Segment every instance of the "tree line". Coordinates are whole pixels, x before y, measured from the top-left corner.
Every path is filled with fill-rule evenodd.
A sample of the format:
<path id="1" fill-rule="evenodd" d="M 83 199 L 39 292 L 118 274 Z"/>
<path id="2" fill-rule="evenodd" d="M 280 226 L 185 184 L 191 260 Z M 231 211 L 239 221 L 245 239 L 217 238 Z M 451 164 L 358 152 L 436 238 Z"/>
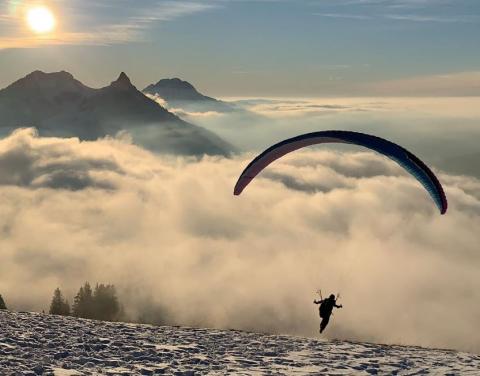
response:
<path id="1" fill-rule="evenodd" d="M 118 321 L 123 315 L 123 309 L 118 299 L 114 285 L 106 284 L 96 284 L 94 290 L 87 281 L 78 291 L 74 298 L 72 306 L 64 296 L 59 288 L 55 289 L 50 306 L 49 313 L 52 314 L 108 321 Z"/>
<path id="2" fill-rule="evenodd" d="M 85 282 L 79 289 L 77 293 L 74 297 L 71 304 L 62 292 L 59 287 L 55 289 L 50 303 L 49 314 L 69 316 L 106 321 L 121 321 L 141 323 L 146 323 L 156 325 L 165 325 L 175 323 L 165 306 L 156 304 L 148 300 L 141 301 L 137 306 L 137 310 L 138 316 L 134 319 L 126 315 L 123 306 L 120 302 L 113 284 L 96 284 L 93 289 L 89 282 Z M 0 295 L 0 310 L 6 310 L 7 306 L 1 294 Z"/>

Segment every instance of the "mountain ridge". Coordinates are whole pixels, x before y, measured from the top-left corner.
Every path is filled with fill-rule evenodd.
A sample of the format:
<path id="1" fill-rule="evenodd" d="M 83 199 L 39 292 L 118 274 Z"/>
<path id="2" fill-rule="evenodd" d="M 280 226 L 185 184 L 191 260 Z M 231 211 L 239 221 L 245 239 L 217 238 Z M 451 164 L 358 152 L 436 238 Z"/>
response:
<path id="1" fill-rule="evenodd" d="M 168 153 L 194 155 L 208 154 L 221 155 L 229 155 L 235 148 L 212 132 L 181 119 L 139 91 L 131 82 L 127 75 L 123 72 L 110 85 L 97 89 L 91 88 L 76 80 L 73 75 L 65 71 L 47 73 L 37 70 L 16 81 L 0 91 L 0 129 L 5 133 L 19 127 L 30 126 L 36 127 L 42 135 L 63 136 L 74 136 L 87 140 L 92 140 L 109 135 L 113 136 L 120 131 L 127 130 L 132 134 L 134 141 L 151 150 Z"/>
<path id="2" fill-rule="evenodd" d="M 201 93 L 190 83 L 179 78 L 178 77 L 160 79 L 156 84 L 151 84 L 142 90 L 143 93 L 159 97 L 166 101 L 169 107 L 181 108 L 185 110 L 204 112 L 208 111 L 229 112 L 234 110 L 233 106 L 225 102 L 205 95 Z"/>

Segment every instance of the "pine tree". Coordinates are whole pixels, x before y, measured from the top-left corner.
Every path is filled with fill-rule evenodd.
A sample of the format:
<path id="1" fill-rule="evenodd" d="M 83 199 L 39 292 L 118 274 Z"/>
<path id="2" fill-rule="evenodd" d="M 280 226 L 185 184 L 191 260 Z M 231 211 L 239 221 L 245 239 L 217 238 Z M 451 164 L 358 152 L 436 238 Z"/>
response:
<path id="1" fill-rule="evenodd" d="M 58 315 L 61 314 L 62 310 L 63 297 L 59 288 L 56 288 L 50 305 L 49 313 Z"/>
<path id="2" fill-rule="evenodd" d="M 94 318 L 100 320 L 113 321 L 117 319 L 120 312 L 120 304 L 119 304 L 114 285 L 97 284 L 95 288 L 93 296 L 94 304 Z"/>
<path id="3" fill-rule="evenodd" d="M 70 313 L 70 307 L 68 303 L 64 298 L 59 288 L 58 288 L 56 289 L 55 289 L 54 293 L 50 307 L 49 313 L 51 314 L 62 315 L 69 315 Z"/>
<path id="4" fill-rule="evenodd" d="M 80 287 L 79 291 L 75 297 L 74 302 L 72 307 L 73 315 L 77 317 L 86 318 L 93 318 L 93 295 L 92 290 L 89 283 L 85 282 L 84 286 Z"/>
<path id="5" fill-rule="evenodd" d="M 0 309 L 6 310 L 7 308 L 4 300 L 3 299 L 2 295 L 0 293 Z"/>
<path id="6" fill-rule="evenodd" d="M 75 297 L 74 296 L 74 301 L 72 307 L 72 312 L 73 316 L 80 317 L 84 317 L 84 294 L 85 296 L 83 287 L 80 287 L 79 291 Z"/>

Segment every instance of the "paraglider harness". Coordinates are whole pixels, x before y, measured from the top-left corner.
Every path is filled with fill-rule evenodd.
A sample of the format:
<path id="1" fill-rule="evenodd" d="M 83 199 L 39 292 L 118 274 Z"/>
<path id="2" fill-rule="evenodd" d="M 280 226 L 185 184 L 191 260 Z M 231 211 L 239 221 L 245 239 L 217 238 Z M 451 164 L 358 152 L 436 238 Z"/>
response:
<path id="1" fill-rule="evenodd" d="M 318 290 L 317 293 L 319 294 L 321 301 L 321 303 L 319 309 L 319 313 L 321 318 L 324 318 L 329 315 L 328 310 L 328 305 L 327 303 L 329 299 L 328 298 L 324 299 L 323 299 L 322 295 L 321 290 Z M 338 292 L 337 295 L 335 299 L 335 303 L 340 297 L 340 295 Z M 333 311 L 331 311 L 330 314 L 333 315 Z"/>
<path id="2" fill-rule="evenodd" d="M 328 315 L 327 308 L 327 300 L 323 300 L 319 308 L 320 316 L 322 318 L 323 318 Z"/>

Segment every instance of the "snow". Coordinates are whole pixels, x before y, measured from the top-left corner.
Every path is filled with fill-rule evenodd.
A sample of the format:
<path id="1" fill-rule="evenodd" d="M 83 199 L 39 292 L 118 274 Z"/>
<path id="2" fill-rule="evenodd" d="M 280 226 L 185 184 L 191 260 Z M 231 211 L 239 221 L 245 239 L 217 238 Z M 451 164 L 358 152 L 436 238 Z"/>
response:
<path id="1" fill-rule="evenodd" d="M 74 370 L 65 369 L 61 368 L 52 368 L 53 374 L 55 376 L 73 376 L 82 375 L 82 373 L 78 371 Z"/>
<path id="2" fill-rule="evenodd" d="M 456 351 L 403 346 L 348 342 L 255 333 L 228 330 L 206 329 L 103 322 L 35 313 L 0 311 L 0 375 L 38 375 L 61 376 L 94 375 L 222 375 L 226 374 L 245 375 L 283 374 L 294 375 L 358 375 L 480 375 L 480 356 Z"/>

